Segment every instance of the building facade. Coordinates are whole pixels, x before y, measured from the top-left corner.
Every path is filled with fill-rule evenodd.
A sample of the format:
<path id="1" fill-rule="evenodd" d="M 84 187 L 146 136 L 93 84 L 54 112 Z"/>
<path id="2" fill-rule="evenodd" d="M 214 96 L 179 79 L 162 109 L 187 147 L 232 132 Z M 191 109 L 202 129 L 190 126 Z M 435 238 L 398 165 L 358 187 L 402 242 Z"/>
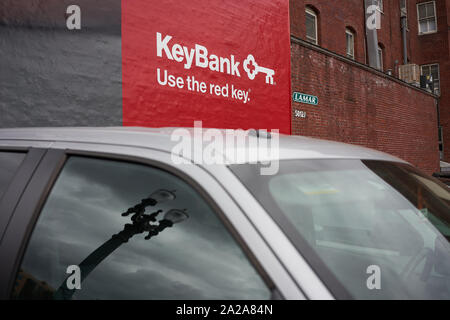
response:
<path id="1" fill-rule="evenodd" d="M 292 132 L 369 146 L 397 155 L 429 171 L 436 167 L 436 159 L 450 161 L 450 37 L 449 31 L 450 19 L 450 0 L 425 1 L 421 0 L 354 0 L 338 1 L 316 0 L 290 0 L 292 91 L 308 91 L 318 97 L 320 103 L 316 107 L 292 101 Z M 377 24 L 375 30 L 369 30 L 368 13 L 372 13 L 369 7 L 373 3 L 376 7 Z M 376 32 L 376 48 L 370 48 L 369 32 Z M 420 89 L 420 75 L 428 76 L 426 89 Z M 370 55 L 374 56 L 378 64 L 371 65 Z"/>
<path id="2" fill-rule="evenodd" d="M 2 0 L 0 7 L 0 70 L 0 127 L 47 126 L 88 126 L 133 125 L 156 127 L 169 126 L 192 126 L 195 120 L 202 120 L 207 127 L 278 129 L 284 133 L 299 134 L 363 145 L 396 155 L 431 173 L 439 171 L 439 159 L 450 161 L 450 133 L 449 34 L 450 0 L 284 0 L 220 1 L 194 0 L 182 4 L 142 0 L 131 3 L 118 0 L 48 0 Z M 180 51 L 182 46 L 187 52 L 198 47 L 210 51 L 212 64 L 185 65 Z M 73 13 L 67 11 L 71 5 L 77 5 L 81 12 L 80 29 L 72 29 L 67 26 Z M 237 71 L 223 72 L 213 63 L 219 56 Z M 176 86 L 157 78 L 158 70 L 177 79 Z M 420 88 L 420 74 L 431 77 L 421 84 L 429 85 L 429 90 Z M 375 12 L 375 29 L 369 29 L 368 22 Z M 195 79 L 198 86 L 190 89 L 188 81 Z"/>

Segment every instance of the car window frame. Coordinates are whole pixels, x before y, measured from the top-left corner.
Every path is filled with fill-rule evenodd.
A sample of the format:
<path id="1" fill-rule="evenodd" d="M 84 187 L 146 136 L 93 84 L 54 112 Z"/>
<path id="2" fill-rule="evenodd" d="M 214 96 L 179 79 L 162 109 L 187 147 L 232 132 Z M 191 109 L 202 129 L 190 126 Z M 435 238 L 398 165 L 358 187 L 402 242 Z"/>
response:
<path id="1" fill-rule="evenodd" d="M 8 226 L 14 210 L 23 192 L 46 151 L 45 149 L 39 148 L 17 147 L 4 147 L 0 146 L 0 153 L 20 153 L 25 155 L 21 163 L 17 168 L 11 180 L 8 184 L 3 195 L 0 196 L 0 243 L 2 242 L 3 236 Z"/>
<path id="2" fill-rule="evenodd" d="M 27 215 L 29 220 L 27 229 L 23 225 L 17 230 L 8 230 L 9 234 L 16 233 L 16 240 L 21 243 L 14 257 L 10 256 L 10 260 L 14 260 L 14 263 L 8 275 L 8 279 L 5 291 L 0 291 L 0 299 L 10 299 L 16 277 L 32 234 L 44 205 L 67 161 L 71 156 L 88 157 L 92 158 L 126 162 L 139 164 L 153 167 L 167 172 L 174 175 L 185 182 L 198 193 L 204 201 L 210 205 L 223 225 L 233 238 L 241 249 L 249 262 L 261 278 L 267 288 L 271 293 L 272 299 L 284 299 L 283 295 L 248 245 L 207 190 L 200 185 L 196 180 L 190 177 L 185 173 L 170 164 L 146 157 L 109 152 L 74 149 L 63 149 L 51 148 L 48 150 L 54 154 L 46 161 L 54 163 L 51 167 L 45 168 L 44 173 L 48 179 L 47 183 L 41 184 L 40 191 L 36 190 L 35 192 L 39 193 L 39 201 L 34 201 L 35 207 L 29 206 Z M 3 275 L 0 273 L 0 286 L 3 284 L 2 279 Z M 2 257 L 2 248 L 0 245 L 0 260 Z M 13 218 L 19 220 L 19 217 L 15 218 L 15 212 Z M 20 230 L 25 230 L 25 232 L 20 232 Z"/>
<path id="3" fill-rule="evenodd" d="M 25 250 L 43 205 L 51 188 L 55 181 L 64 163 L 66 158 L 63 150 L 46 149 L 44 154 L 35 168 L 30 178 L 22 192 L 19 200 L 15 206 L 0 244 L 0 271 L 0 299 L 9 299 Z"/>

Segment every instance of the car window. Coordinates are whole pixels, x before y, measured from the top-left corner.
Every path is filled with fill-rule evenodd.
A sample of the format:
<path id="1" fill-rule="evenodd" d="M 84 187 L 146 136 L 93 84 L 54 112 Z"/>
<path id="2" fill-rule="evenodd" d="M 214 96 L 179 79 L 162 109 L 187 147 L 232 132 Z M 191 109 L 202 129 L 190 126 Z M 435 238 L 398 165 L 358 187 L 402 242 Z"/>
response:
<path id="1" fill-rule="evenodd" d="M 341 159 L 281 160 L 278 173 L 271 176 L 258 175 L 259 164 L 232 165 L 232 170 L 248 188 L 290 237 L 298 249 L 307 259 L 337 297 L 343 296 L 342 286 L 349 296 L 360 299 L 450 299 L 450 195 L 448 188 L 433 178 L 406 164 L 373 160 Z"/>
<path id="2" fill-rule="evenodd" d="M 7 188 L 13 177 L 23 160 L 26 154 L 17 152 L 0 152 L 0 201 L 3 196 Z"/>
<path id="3" fill-rule="evenodd" d="M 12 298 L 23 299 L 45 298 L 54 299 L 270 299 L 270 291 L 247 257 L 214 211 L 192 187 L 171 173 L 152 167 L 139 164 L 93 158 L 71 157 L 60 174 L 44 206 L 31 237 L 22 262 L 12 294 Z"/>

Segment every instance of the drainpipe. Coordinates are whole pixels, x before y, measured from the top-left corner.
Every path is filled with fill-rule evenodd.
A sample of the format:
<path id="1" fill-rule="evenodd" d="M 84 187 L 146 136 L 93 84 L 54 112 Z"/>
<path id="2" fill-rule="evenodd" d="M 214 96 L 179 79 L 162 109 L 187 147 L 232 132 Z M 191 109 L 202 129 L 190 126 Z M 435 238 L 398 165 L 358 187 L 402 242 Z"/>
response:
<path id="1" fill-rule="evenodd" d="M 408 64 L 407 42 L 407 28 L 406 24 L 407 18 L 406 16 L 402 14 L 401 19 L 402 36 L 403 46 L 403 63 L 404 65 Z"/>

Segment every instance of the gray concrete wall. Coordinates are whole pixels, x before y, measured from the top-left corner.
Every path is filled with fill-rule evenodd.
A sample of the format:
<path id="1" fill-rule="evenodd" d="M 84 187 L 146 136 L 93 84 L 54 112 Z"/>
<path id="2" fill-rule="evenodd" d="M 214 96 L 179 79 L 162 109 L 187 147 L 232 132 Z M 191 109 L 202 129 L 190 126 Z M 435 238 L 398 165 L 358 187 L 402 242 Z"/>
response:
<path id="1" fill-rule="evenodd" d="M 47 126 L 105 126 L 122 124 L 122 88 L 120 16 L 120 0 L 98 0 L 98 6 L 88 6 L 86 1 L 79 1 L 82 14 L 82 30 L 68 30 L 65 26 L 65 9 L 68 4 L 77 4 L 77 1 L 60 1 L 57 6 L 53 1 L 21 0 L 13 2 L 4 0 L 0 6 L 0 127 Z"/>

